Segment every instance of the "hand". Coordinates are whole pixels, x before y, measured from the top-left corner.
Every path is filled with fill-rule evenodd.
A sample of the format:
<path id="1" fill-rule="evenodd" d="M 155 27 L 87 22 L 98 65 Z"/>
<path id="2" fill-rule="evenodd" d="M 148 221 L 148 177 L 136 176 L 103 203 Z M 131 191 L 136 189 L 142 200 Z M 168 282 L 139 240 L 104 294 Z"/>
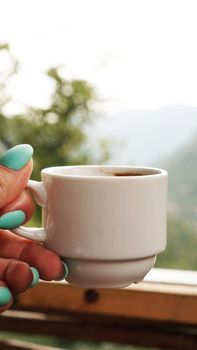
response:
<path id="1" fill-rule="evenodd" d="M 32 159 L 33 150 L 31 146 L 27 145 L 19 145 L 6 152 L 0 159 L 0 313 L 11 306 L 13 299 L 13 295 L 22 292 L 38 283 L 39 277 L 44 280 L 59 280 L 65 278 L 67 274 L 67 267 L 54 252 L 49 251 L 43 245 L 17 236 L 8 230 L 17 227 L 27 222 L 32 217 L 34 210 L 34 203 L 30 194 L 26 189 L 27 182 L 31 174 L 33 165 Z"/>

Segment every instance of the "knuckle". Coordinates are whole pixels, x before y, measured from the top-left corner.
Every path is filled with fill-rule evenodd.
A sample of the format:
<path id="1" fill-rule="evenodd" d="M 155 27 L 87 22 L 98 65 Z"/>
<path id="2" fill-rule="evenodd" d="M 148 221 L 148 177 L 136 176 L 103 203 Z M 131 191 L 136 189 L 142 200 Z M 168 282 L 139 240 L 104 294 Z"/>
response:
<path id="1" fill-rule="evenodd" d="M 9 196 L 8 196 L 10 189 L 11 184 L 11 180 L 9 176 L 2 171 L 1 170 L 0 177 L 0 207 L 5 206 L 3 205 L 7 204 L 7 200 Z"/>

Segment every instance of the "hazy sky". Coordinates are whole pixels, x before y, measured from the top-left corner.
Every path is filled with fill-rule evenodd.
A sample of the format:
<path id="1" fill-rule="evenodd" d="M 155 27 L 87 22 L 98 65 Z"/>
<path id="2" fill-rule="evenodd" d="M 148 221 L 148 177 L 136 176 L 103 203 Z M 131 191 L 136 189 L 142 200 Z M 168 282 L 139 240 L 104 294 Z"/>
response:
<path id="1" fill-rule="evenodd" d="M 108 101 L 105 107 L 109 110 L 147 109 L 154 108 L 169 104 L 183 104 L 197 106 L 197 47 L 196 43 L 197 29 L 197 1 L 185 0 L 87 0 L 0 0 L 1 10 L 0 33 L 0 42 L 9 42 L 14 53 L 21 63 L 22 71 L 19 79 L 14 79 L 10 85 L 10 90 L 17 99 L 27 103 L 45 105 L 52 87 L 42 72 L 52 65 L 64 64 L 66 77 L 87 79 L 95 85 L 100 95 Z M 3 66 L 6 62 L 0 62 Z"/>

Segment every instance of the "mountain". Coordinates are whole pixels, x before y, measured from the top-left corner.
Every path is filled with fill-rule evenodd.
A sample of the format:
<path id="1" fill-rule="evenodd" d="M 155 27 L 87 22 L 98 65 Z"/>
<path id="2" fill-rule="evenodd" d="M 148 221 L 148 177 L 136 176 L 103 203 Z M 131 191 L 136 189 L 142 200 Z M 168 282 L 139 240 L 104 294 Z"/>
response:
<path id="1" fill-rule="evenodd" d="M 137 111 L 123 112 L 110 117 L 101 117 L 88 131 L 91 141 L 92 147 L 100 137 L 111 140 L 111 158 L 110 163 L 125 164 L 151 165 L 157 161 L 157 160 L 169 155 L 169 156 L 183 145 L 187 143 L 197 132 L 197 107 L 183 106 L 179 105 L 177 106 L 169 106 L 158 109 L 147 111 Z"/>
<path id="2" fill-rule="evenodd" d="M 169 174 L 169 211 L 174 215 L 191 222 L 197 224 L 197 134 L 190 142 L 179 150 L 169 157 L 158 162 L 157 165 L 161 166 L 167 170 Z"/>
<path id="3" fill-rule="evenodd" d="M 112 156 L 110 160 L 111 164 L 147 165 L 165 168 L 169 173 L 169 209 L 171 213 L 192 221 L 197 223 L 197 107 L 183 106 L 168 106 L 150 111 L 133 111 L 121 113 L 112 117 L 104 117 L 99 119 L 94 127 L 94 132 L 91 133 L 92 137 L 92 144 L 101 137 L 107 138 L 111 141 L 111 152 Z"/>
<path id="4" fill-rule="evenodd" d="M 97 127 L 92 132 L 92 146 L 99 137 L 105 137 L 113 141 L 111 145 L 112 156 L 110 163 L 146 165 L 154 166 L 163 168 L 167 170 L 169 174 L 168 209 L 168 232 L 167 247 L 165 251 L 157 257 L 156 267 L 173 268 L 195 270 L 197 269 L 196 249 L 197 243 L 197 108 L 184 106 L 169 106 L 163 108 L 151 111 L 133 111 L 106 118 L 100 118 L 97 123 Z"/>
<path id="5" fill-rule="evenodd" d="M 197 223 L 197 108 L 186 106 L 168 106 L 160 109 L 156 109 L 151 111 L 133 111 L 121 113 L 112 117 L 103 117 L 99 119 L 91 132 L 92 140 L 92 146 L 101 137 L 107 138 L 112 141 L 111 146 L 111 152 L 112 156 L 110 160 L 112 164 L 146 165 L 162 167 L 168 170 L 169 174 L 169 207 L 170 213 L 193 223 Z"/>
<path id="6" fill-rule="evenodd" d="M 197 259 L 196 255 L 197 239 L 197 161 L 196 157 L 197 153 L 197 134 L 188 144 L 181 148 L 169 157 L 165 159 L 158 161 L 159 166 L 167 169 L 169 176 L 168 207 L 168 232 L 167 247 L 164 253 L 160 254 L 157 260 L 157 267 L 173 268 L 195 270 L 197 269 Z"/>

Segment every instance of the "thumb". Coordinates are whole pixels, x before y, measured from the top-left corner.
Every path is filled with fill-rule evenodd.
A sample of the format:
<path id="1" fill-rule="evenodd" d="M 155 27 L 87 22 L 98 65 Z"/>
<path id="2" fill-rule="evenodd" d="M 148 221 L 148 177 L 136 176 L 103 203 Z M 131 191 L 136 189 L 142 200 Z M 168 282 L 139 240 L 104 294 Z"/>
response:
<path id="1" fill-rule="evenodd" d="M 32 163 L 31 159 L 33 154 L 33 149 L 30 145 L 26 144 L 21 144 L 23 145 L 18 145 L 14 147 L 7 151 L 4 155 L 0 157 L 0 209 L 9 203 L 16 199 L 26 186 L 32 171 Z"/>

